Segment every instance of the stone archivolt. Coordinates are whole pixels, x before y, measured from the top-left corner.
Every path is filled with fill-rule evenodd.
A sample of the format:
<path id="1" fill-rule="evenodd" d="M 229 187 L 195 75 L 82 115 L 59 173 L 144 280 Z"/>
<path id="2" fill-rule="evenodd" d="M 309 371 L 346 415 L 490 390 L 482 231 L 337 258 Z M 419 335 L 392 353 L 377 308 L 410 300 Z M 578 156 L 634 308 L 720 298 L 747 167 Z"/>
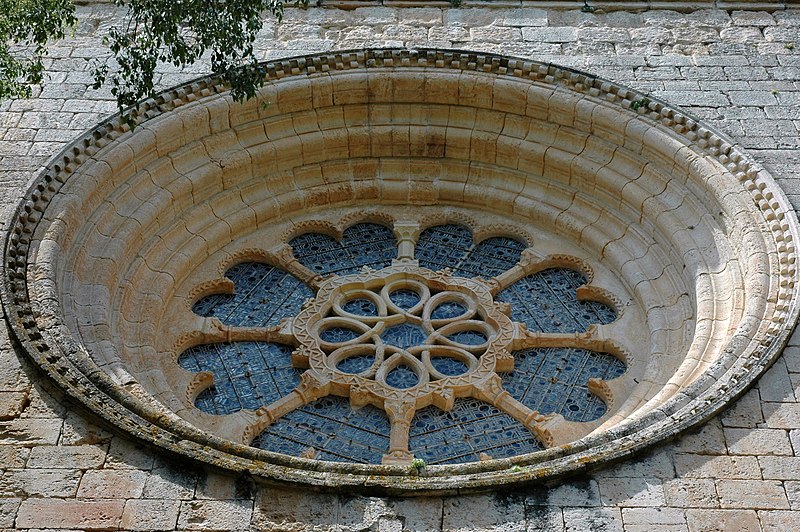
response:
<path id="1" fill-rule="evenodd" d="M 265 63 L 267 83 L 256 101 L 235 105 L 214 78 L 199 80 L 143 103 L 134 132 L 113 118 L 70 145 L 34 182 L 9 229 L 4 265 L 3 304 L 24 349 L 61 387 L 104 418 L 157 445 L 233 470 L 250 470 L 264 477 L 320 485 L 374 486 L 388 491 L 467 489 L 567 474 L 638 450 L 707 419 L 739 395 L 777 356 L 797 317 L 796 218 L 773 178 L 723 136 L 665 103 L 590 75 L 535 62 L 484 54 L 429 50 L 379 50 L 325 54 Z M 612 401 L 610 413 L 565 445 L 554 435 L 554 448 L 518 457 L 429 469 L 424 476 L 409 478 L 407 467 L 346 465 L 286 456 L 248 447 L 232 438 L 260 420 L 254 411 L 214 417 L 196 409 L 192 400 L 209 382 L 174 363 L 183 351 L 199 344 L 249 339 L 283 340 L 290 331 L 225 328 L 190 311 L 197 297 L 234 289 L 222 274 L 245 259 L 278 265 L 316 291 L 335 284 L 293 259 L 288 240 L 313 229 L 341 240 L 352 220 L 385 223 L 412 222 L 412 226 L 394 225 L 401 255 L 416 242 L 414 222 L 424 229 L 442 221 L 470 226 L 479 241 L 515 226 L 527 232 L 537 267 L 565 266 L 564 257 L 579 261 L 590 282 L 577 296 L 611 303 L 621 315 L 613 324 L 597 326 L 593 338 L 574 333 L 570 345 L 619 354 L 629 366 L 624 376 L 595 387 L 595 392 Z M 484 284 L 495 295 L 503 285 L 499 277 Z M 546 346 L 550 340 L 536 332 L 525 335 Z"/>

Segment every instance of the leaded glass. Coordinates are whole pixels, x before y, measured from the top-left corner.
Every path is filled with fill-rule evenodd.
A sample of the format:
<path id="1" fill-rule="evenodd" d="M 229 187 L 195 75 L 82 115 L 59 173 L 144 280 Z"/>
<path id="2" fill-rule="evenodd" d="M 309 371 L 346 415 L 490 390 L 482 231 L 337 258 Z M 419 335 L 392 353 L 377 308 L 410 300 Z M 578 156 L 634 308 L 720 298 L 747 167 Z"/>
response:
<path id="1" fill-rule="evenodd" d="M 512 319 L 524 323 L 529 330 L 553 333 L 570 333 L 586 331 L 591 324 L 608 324 L 616 319 L 616 313 L 610 306 L 594 301 L 578 301 L 575 290 L 586 283 L 586 279 L 580 272 L 563 268 L 552 268 L 528 276 L 515 283 L 498 294 L 496 299 L 510 304 Z"/>
<path id="2" fill-rule="evenodd" d="M 395 238 L 391 229 L 381 225 L 370 223 L 359 223 L 346 229 L 340 242 L 327 235 L 316 233 L 308 233 L 297 236 L 289 242 L 298 261 L 316 273 L 323 274 L 335 273 L 342 275 L 358 272 L 363 266 L 379 269 L 388 266 L 397 255 Z"/>
<path id="3" fill-rule="evenodd" d="M 518 262 L 525 247 L 524 243 L 509 237 L 491 237 L 473 246 L 473 235 L 470 229 L 461 225 L 447 224 L 428 228 L 421 233 L 415 251 L 420 266 L 434 270 L 449 268 L 458 276 L 491 278 L 505 272 Z"/>
<path id="4" fill-rule="evenodd" d="M 421 298 L 416 292 L 406 289 L 400 289 L 402 290 L 397 290 L 390 293 L 390 300 L 402 309 L 406 310 L 410 309 L 420 302 Z"/>
<path id="5" fill-rule="evenodd" d="M 241 327 L 265 327 L 277 325 L 282 318 L 296 315 L 305 300 L 313 296 L 313 292 L 296 277 L 278 268 L 266 264 L 253 262 L 245 262 L 230 267 L 225 274 L 235 285 L 235 294 L 216 294 L 203 297 L 193 305 L 193 312 L 205 317 L 216 317 L 226 325 Z"/>
<path id="6" fill-rule="evenodd" d="M 256 437 L 252 445 L 259 448 L 296 456 L 305 452 L 309 449 L 314 449 L 316 459 L 343 462 L 380 463 L 383 454 L 388 450 L 390 426 L 386 414 L 382 411 L 369 405 L 355 409 L 351 407 L 347 400 L 336 396 L 327 396 L 294 411 L 281 418 Z"/>
<path id="7" fill-rule="evenodd" d="M 413 346 L 423 344 L 426 338 L 426 334 L 419 326 L 407 324 L 402 324 L 385 329 L 380 338 L 386 343 L 404 349 Z"/>
<path id="8" fill-rule="evenodd" d="M 475 246 L 457 267 L 454 274 L 466 277 L 479 277 L 488 278 L 496 276 L 506 271 L 519 262 L 522 253 L 526 246 L 522 243 L 509 237 L 493 237 L 482 241 Z"/>
<path id="9" fill-rule="evenodd" d="M 254 410 L 266 404 L 272 403 L 288 393 L 298 384 L 300 371 L 291 366 L 291 347 L 282 344 L 263 342 L 236 342 L 229 343 L 203 344 L 186 350 L 178 359 L 178 364 L 188 371 L 197 373 L 203 371 L 211 372 L 214 376 L 214 385 L 200 393 L 195 402 L 196 407 L 207 413 L 217 415 L 225 415 L 244 409 Z"/>
<path id="10" fill-rule="evenodd" d="M 567 420 L 583 422 L 597 419 L 606 413 L 606 406 L 601 399 L 589 392 L 587 385 L 589 378 L 596 378 L 608 380 L 621 376 L 625 371 L 625 364 L 617 358 L 607 353 L 595 352 L 577 348 L 535 348 L 513 352 L 515 363 L 514 370 L 503 375 L 503 386 L 513 397 L 531 409 L 544 414 L 558 413 L 564 416 Z"/>
<path id="11" fill-rule="evenodd" d="M 410 432 L 409 447 L 414 456 L 430 464 L 461 463 L 480 460 L 482 452 L 494 458 L 500 458 L 533 452 L 544 448 L 541 444 L 525 427 L 505 413 L 493 406 L 475 399 L 456 399 L 453 409 L 449 413 L 432 406 L 417 411 L 411 424 Z"/>
<path id="12" fill-rule="evenodd" d="M 415 248 L 415 254 L 421 267 L 428 268 L 432 270 L 440 270 L 444 268 L 453 268 L 461 262 L 472 246 L 472 232 L 469 228 L 459 225 L 452 224 L 431 227 L 424 230 L 420 235 Z"/>
<path id="13" fill-rule="evenodd" d="M 444 302 L 435 309 L 431 314 L 431 318 L 436 319 L 451 319 L 462 315 L 468 310 L 465 306 L 457 302 Z"/>
<path id="14" fill-rule="evenodd" d="M 604 402 L 588 390 L 589 378 L 613 379 L 625 372 L 625 364 L 609 354 L 568 347 L 538 347 L 514 351 L 512 372 L 507 357 L 500 370 L 496 356 L 509 353 L 512 343 L 534 340 L 513 321 L 524 323 L 532 333 L 569 335 L 586 332 L 591 324 L 606 324 L 617 318 L 613 307 L 594 301 L 578 301 L 576 290 L 587 282 L 579 271 L 554 267 L 522 278 L 496 294 L 482 279 L 496 277 L 518 264 L 526 245 L 514 238 L 498 236 L 473 244 L 472 229 L 454 224 L 431 227 L 421 233 L 414 248 L 420 267 L 410 261 L 391 261 L 398 255 L 393 230 L 377 224 L 359 223 L 345 230 L 341 243 L 321 233 L 305 233 L 290 241 L 296 259 L 325 278 L 315 281 L 316 298 L 305 284 L 279 268 L 251 261 L 233 266 L 225 274 L 235 283 L 235 295 L 207 295 L 193 306 L 198 315 L 218 317 L 227 326 L 268 327 L 289 316 L 278 334 L 291 330 L 296 348 L 268 341 L 204 344 L 183 352 L 178 363 L 191 372 L 211 371 L 215 384 L 198 395 L 195 405 L 207 413 L 223 415 L 243 409 L 256 410 L 272 424 L 252 426 L 254 447 L 323 460 L 374 463 L 408 463 L 412 456 L 433 464 L 457 463 L 524 454 L 542 449 L 552 439 L 542 427 L 546 414 L 562 414 L 566 420 L 581 422 L 596 420 L 607 412 Z M 457 397 L 450 411 L 431 405 L 418 410 L 416 404 L 437 405 L 447 396 Z M 399 424 L 413 415 L 411 430 L 391 430 Z M 357 390 L 349 399 L 327 394 Z M 510 304 L 510 318 L 496 300 Z M 493 397 L 491 404 L 477 399 Z M 500 385 L 509 393 L 498 393 Z"/>

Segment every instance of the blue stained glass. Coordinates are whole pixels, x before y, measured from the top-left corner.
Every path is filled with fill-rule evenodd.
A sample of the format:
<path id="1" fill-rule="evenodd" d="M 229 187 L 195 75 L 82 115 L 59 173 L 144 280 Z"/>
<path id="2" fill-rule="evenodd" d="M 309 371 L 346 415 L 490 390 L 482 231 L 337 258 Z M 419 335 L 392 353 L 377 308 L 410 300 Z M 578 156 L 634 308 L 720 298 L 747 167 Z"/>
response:
<path id="1" fill-rule="evenodd" d="M 396 367 L 389 372 L 386 377 L 386 383 L 390 386 L 400 389 L 405 389 L 413 387 L 419 383 L 419 379 L 414 371 L 402 364 Z"/>
<path id="2" fill-rule="evenodd" d="M 587 386 L 589 378 L 596 378 L 608 380 L 618 377 L 627 370 L 624 363 L 610 354 L 575 348 L 533 348 L 514 352 L 515 366 L 514 371 L 503 374 L 503 386 L 513 397 L 530 408 L 543 414 L 560 413 L 568 420 L 581 422 L 595 420 L 605 414 L 606 406 L 601 399 L 590 393 Z"/>
<path id="3" fill-rule="evenodd" d="M 346 302 L 342 307 L 344 311 L 354 315 L 365 316 L 373 316 L 377 315 L 377 309 L 374 303 L 368 299 L 358 298 Z"/>
<path id="4" fill-rule="evenodd" d="M 483 344 L 487 341 L 487 337 L 483 333 L 478 331 L 466 330 L 448 336 L 449 339 L 455 342 L 465 345 L 479 345 Z"/>
<path id="5" fill-rule="evenodd" d="M 401 309 L 407 310 L 412 308 L 421 301 L 421 297 L 415 291 L 408 289 L 402 289 L 391 292 L 389 295 L 390 300 Z"/>
<path id="6" fill-rule="evenodd" d="M 345 373 L 354 374 L 360 373 L 371 367 L 375 360 L 374 356 L 359 355 L 347 358 L 342 360 L 336 365 L 337 369 Z"/>
<path id="7" fill-rule="evenodd" d="M 311 447 L 316 451 L 315 459 L 330 461 L 379 464 L 384 454 L 388 451 L 390 426 L 387 416 L 383 411 L 371 406 L 366 406 L 356 409 L 351 408 L 347 400 L 336 396 L 327 396 L 290 413 L 279 419 L 252 441 L 254 447 L 296 456 L 302 454 Z"/>
<path id="8" fill-rule="evenodd" d="M 467 307 L 459 303 L 450 301 L 438 305 L 431 314 L 431 318 L 436 319 L 449 319 L 461 316 L 467 312 Z"/>
<path id="9" fill-rule="evenodd" d="M 508 237 L 492 237 L 478 243 L 456 270 L 454 274 L 465 277 L 476 277 L 489 278 L 494 277 L 506 271 L 519 262 L 522 253 L 526 247 L 522 242 Z"/>
<path id="10" fill-rule="evenodd" d="M 416 458 L 424 459 L 428 464 L 459 463 L 478 461 L 481 453 L 486 453 L 494 458 L 502 458 L 542 450 L 543 446 L 524 426 L 510 416 L 491 405 L 471 398 L 466 399 L 456 399 L 453 409 L 449 412 L 445 412 L 433 406 L 426 407 L 416 413 L 411 425 L 409 436 L 409 448 Z"/>
<path id="11" fill-rule="evenodd" d="M 319 338 L 325 342 L 338 343 L 345 342 L 357 338 L 360 334 L 356 331 L 341 327 L 333 327 L 323 330 L 319 334 Z"/>
<path id="12" fill-rule="evenodd" d="M 421 267 L 437 270 L 456 267 L 463 259 L 469 251 L 472 245 L 472 233 L 470 229 L 460 225 L 451 224 L 431 227 L 422 231 L 415 247 L 415 255 Z"/>
<path id="13" fill-rule="evenodd" d="M 306 299 L 313 297 L 313 293 L 307 286 L 294 276 L 278 268 L 261 263 L 245 262 L 233 266 L 224 274 L 235 284 L 235 294 L 215 294 L 201 298 L 193 306 L 193 311 L 201 316 L 208 317 L 216 316 L 224 325 L 243 327 L 265 327 L 277 325 L 282 318 L 294 316 L 298 313 Z"/>
<path id="14" fill-rule="evenodd" d="M 418 326 L 405 323 L 391 327 L 385 329 L 381 335 L 381 339 L 386 343 L 404 349 L 414 346 L 424 344 L 427 336 L 422 328 Z"/>
<path id="15" fill-rule="evenodd" d="M 579 272 L 564 268 L 552 268 L 523 278 L 498 294 L 496 299 L 508 303 L 511 308 L 511 319 L 525 323 L 529 330 L 553 333 L 564 333 L 585 332 L 592 323 L 606 324 L 616 320 L 616 312 L 610 306 L 594 301 L 577 301 L 576 289 L 586 283 L 585 277 Z"/>
<path id="16" fill-rule="evenodd" d="M 327 235 L 316 233 L 308 233 L 297 236 L 289 242 L 298 261 L 310 269 L 320 274 L 336 273 L 342 275 L 356 273 L 364 266 L 379 269 L 389 266 L 398 253 L 393 231 L 385 226 L 371 223 L 360 223 L 345 229 L 341 243 Z"/>
<path id="17" fill-rule="evenodd" d="M 447 224 L 428 228 L 421 233 L 415 248 L 415 254 L 420 263 L 420 266 L 434 270 L 440 270 L 444 268 L 451 268 L 455 275 L 466 277 L 479 277 L 488 278 L 496 276 L 513 267 L 519 260 L 526 245 L 517 240 L 507 237 L 491 237 L 473 246 L 473 236 L 470 229 L 461 225 Z"/>
<path id="18" fill-rule="evenodd" d="M 464 374 L 469 369 L 467 365 L 459 360 L 449 357 L 432 357 L 431 362 L 432 366 L 441 373 L 448 376 L 454 376 Z"/>
<path id="19" fill-rule="evenodd" d="M 185 369 L 192 372 L 208 371 L 214 374 L 214 385 L 200 393 L 195 402 L 196 407 L 207 413 L 217 415 L 225 415 L 244 409 L 254 410 L 271 403 L 290 392 L 299 382 L 300 371 L 292 367 L 291 362 L 292 347 L 286 345 L 266 342 L 235 342 L 231 343 L 205 344 L 187 349 L 178 359 L 178 364 Z"/>

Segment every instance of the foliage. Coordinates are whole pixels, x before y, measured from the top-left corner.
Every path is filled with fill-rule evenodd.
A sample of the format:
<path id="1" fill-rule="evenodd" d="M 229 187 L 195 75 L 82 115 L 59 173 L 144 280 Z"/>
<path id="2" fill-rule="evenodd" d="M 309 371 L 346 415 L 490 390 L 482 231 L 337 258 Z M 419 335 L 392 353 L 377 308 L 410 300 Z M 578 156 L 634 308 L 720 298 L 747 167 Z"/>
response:
<path id="1" fill-rule="evenodd" d="M 0 100 L 7 98 L 26 98 L 31 96 L 31 85 L 41 83 L 44 68 L 43 57 L 46 53 L 46 44 L 49 39 L 59 39 L 64 37 L 66 28 L 75 24 L 73 0 L 0 0 Z"/>
<path id="2" fill-rule="evenodd" d="M 128 12 L 122 24 L 112 29 L 107 41 L 120 68 L 110 73 L 107 63 L 98 67 L 95 74 L 95 89 L 108 81 L 121 111 L 154 93 L 155 71 L 160 63 L 169 63 L 180 69 L 207 57 L 210 61 L 212 70 L 230 85 L 233 98 L 239 100 L 253 97 L 263 83 L 263 72 L 254 53 L 254 42 L 262 24 L 262 13 L 266 11 L 281 21 L 284 5 L 284 0 L 116 0 L 118 4 L 128 6 Z M 307 5 L 308 0 L 299 0 L 300 4 Z"/>

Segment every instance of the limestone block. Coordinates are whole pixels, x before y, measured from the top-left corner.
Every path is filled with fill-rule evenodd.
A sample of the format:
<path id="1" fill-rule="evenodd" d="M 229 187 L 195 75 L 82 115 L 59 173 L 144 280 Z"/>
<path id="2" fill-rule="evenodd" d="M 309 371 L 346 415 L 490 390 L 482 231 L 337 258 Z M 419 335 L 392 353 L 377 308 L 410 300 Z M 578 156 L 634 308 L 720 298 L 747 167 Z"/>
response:
<path id="1" fill-rule="evenodd" d="M 150 448 L 134 442 L 129 439 L 120 437 L 112 438 L 109 448 L 104 467 L 114 469 L 136 469 L 146 471 L 152 468 L 155 458 Z"/>
<path id="2" fill-rule="evenodd" d="M 84 501 L 64 499 L 29 499 L 22 502 L 18 512 L 15 524 L 20 528 L 66 528 L 92 530 L 116 529 L 119 525 L 125 502 L 121 500 L 105 501 Z"/>
<path id="3" fill-rule="evenodd" d="M 180 505 L 179 501 L 161 500 L 149 500 L 145 499 L 135 500 L 126 501 L 120 523 L 120 527 L 125 530 L 138 531 L 171 530 L 176 527 Z"/>
<path id="4" fill-rule="evenodd" d="M 456 498 L 448 498 L 444 500 L 442 524 L 443 530 L 454 531 L 467 531 L 492 530 L 495 524 L 503 522 L 503 530 L 512 531 L 525 531 L 525 519 L 524 498 L 507 495 L 497 494 L 491 497 L 479 496 L 464 496 Z"/>
<path id="5" fill-rule="evenodd" d="M 647 532 L 656 529 L 660 531 L 688 531 L 685 510 L 677 508 L 622 508 L 622 518 L 626 532 L 630 531 Z"/>
<path id="6" fill-rule="evenodd" d="M 754 428 L 764 422 L 764 416 L 762 412 L 762 407 L 759 394 L 757 389 L 753 389 L 747 393 L 721 415 L 722 426 L 731 427 Z"/>
<path id="7" fill-rule="evenodd" d="M 715 478 L 738 479 L 761 479 L 761 472 L 756 457 L 750 456 L 712 456 L 689 454 L 675 454 L 675 466 L 677 474 L 682 477 L 693 478 Z"/>
<path id="8" fill-rule="evenodd" d="M 81 445 L 77 446 L 40 446 L 33 448 L 27 463 L 28 468 L 43 468 L 66 469 L 79 468 L 83 469 L 98 468 L 103 464 L 106 454 L 105 447 L 92 445 Z"/>
<path id="9" fill-rule="evenodd" d="M 7 421 L 19 417 L 28 404 L 29 400 L 29 394 L 24 391 L 0 391 L 0 421 Z"/>
<path id="10" fill-rule="evenodd" d="M 123 470 L 92 470 L 85 473 L 82 478 L 78 491 L 78 497 L 89 498 L 118 499 L 132 499 L 141 497 L 144 489 L 147 473 L 141 471 Z"/>
<path id="11" fill-rule="evenodd" d="M 664 485 L 665 498 L 668 506 L 684 508 L 719 508 L 720 504 L 714 479 L 687 479 L 679 478 L 667 481 Z"/>
<path id="12" fill-rule="evenodd" d="M 796 456 L 777 457 L 775 456 L 759 456 L 758 460 L 761 467 L 764 480 L 765 479 L 790 480 L 800 479 L 800 457 Z"/>
<path id="13" fill-rule="evenodd" d="M 663 486 L 660 480 L 656 479 L 638 478 L 632 477 L 624 478 L 610 477 L 599 480 L 600 495 L 604 506 L 642 507 L 656 507 L 664 504 L 665 500 Z"/>
<path id="14" fill-rule="evenodd" d="M 770 428 L 795 429 L 800 428 L 800 404 L 796 403 L 764 403 L 763 408 L 766 426 Z"/>
<path id="15" fill-rule="evenodd" d="M 777 481 L 735 480 L 717 480 L 717 489 L 720 496 L 720 503 L 722 508 L 763 509 L 789 509 L 789 504 L 782 483 Z"/>
<path id="16" fill-rule="evenodd" d="M 244 531 L 251 530 L 250 524 L 253 508 L 253 501 L 208 501 L 185 501 L 181 503 L 180 512 L 178 519 L 178 528 L 182 530 L 208 530 L 231 531 Z"/>
<path id="17" fill-rule="evenodd" d="M 686 511 L 688 528 L 690 532 L 726 532 L 730 530 L 735 530 L 743 532 L 760 532 L 761 528 L 758 518 L 754 510 L 699 510 L 694 509 Z"/>
<path id="18" fill-rule="evenodd" d="M 21 503 L 21 499 L 17 498 L 2 498 L 0 501 L 0 527 L 4 527 L 9 529 L 13 529 L 16 515 L 17 515 L 17 511 Z"/>
<path id="19" fill-rule="evenodd" d="M 754 455 L 758 456 L 771 455 L 792 455 L 792 450 L 787 431 L 778 429 L 747 429 L 725 428 L 725 437 L 730 454 L 739 455 Z"/>
<path id="20" fill-rule="evenodd" d="M 197 477 L 196 473 L 173 467 L 158 467 L 153 469 L 146 479 L 143 494 L 145 498 L 177 500 L 184 500 L 192 498 L 194 494 L 197 481 Z"/>
<path id="21" fill-rule="evenodd" d="M 81 478 L 81 471 L 72 469 L 28 469 L 24 470 L 7 470 L 0 485 L 2 486 L 3 496 L 21 495 L 39 497 L 75 497 L 79 482 Z"/>
<path id="22" fill-rule="evenodd" d="M 55 445 L 59 437 L 61 430 L 61 420 L 57 419 L 39 418 L 20 418 L 10 421 L 0 422 L 0 444 L 35 445 Z"/>
<path id="23" fill-rule="evenodd" d="M 581 532 L 589 530 L 603 532 L 622 532 L 623 526 L 621 513 L 618 508 L 579 508 L 563 507 L 564 529 L 567 532 Z"/>
<path id="24" fill-rule="evenodd" d="M 597 480 L 577 480 L 565 483 L 561 485 L 553 487 L 545 491 L 547 505 L 554 506 L 587 507 L 595 507 L 601 505 L 600 492 Z M 538 497 L 537 493 L 529 503 L 535 502 Z"/>

